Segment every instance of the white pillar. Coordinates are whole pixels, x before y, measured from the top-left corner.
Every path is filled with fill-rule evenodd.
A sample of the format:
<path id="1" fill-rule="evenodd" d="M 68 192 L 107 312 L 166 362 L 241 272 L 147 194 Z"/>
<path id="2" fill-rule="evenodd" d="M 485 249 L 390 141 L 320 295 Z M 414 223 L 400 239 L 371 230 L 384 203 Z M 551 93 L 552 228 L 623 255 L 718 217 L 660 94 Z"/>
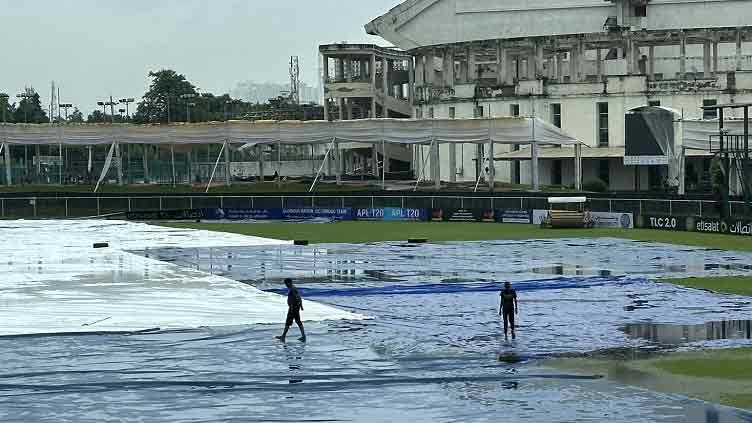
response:
<path id="1" fill-rule="evenodd" d="M 651 45 L 648 50 L 648 79 L 650 80 L 654 80 L 655 76 L 655 47 Z"/>
<path id="2" fill-rule="evenodd" d="M 538 147 L 537 143 L 533 142 L 530 146 L 531 150 L 531 176 L 533 188 L 533 191 L 540 191 L 539 176 L 539 154 Z"/>
<path id="3" fill-rule="evenodd" d="M 372 144 L 372 156 L 373 176 L 377 177 L 377 179 L 380 175 L 378 160 L 378 144 Z"/>
<path id="4" fill-rule="evenodd" d="M 718 41 L 714 39 L 712 46 L 713 50 L 712 53 L 713 57 L 712 62 L 712 71 L 714 75 L 718 73 Z"/>
<path id="5" fill-rule="evenodd" d="M 334 141 L 334 154 L 335 162 L 336 184 L 341 186 L 342 178 L 341 180 L 342 170 L 342 153 L 339 147 L 339 143 Z"/>
<path id="6" fill-rule="evenodd" d="M 558 82 L 563 83 L 565 75 L 564 76 L 564 71 L 563 54 L 559 52 L 556 56 L 556 61 L 557 75 L 556 75 Z"/>
<path id="7" fill-rule="evenodd" d="M 575 190 L 582 190 L 582 148 L 581 144 L 576 144 L 574 148 L 575 152 L 574 175 L 575 180 L 574 183 Z"/>
<path id="8" fill-rule="evenodd" d="M 497 55 L 496 59 L 497 67 L 497 83 L 499 86 L 506 85 L 507 80 L 506 75 L 506 50 L 503 45 L 501 40 L 497 40 Z"/>
<path id="9" fill-rule="evenodd" d="M 408 59 L 408 74 L 409 84 L 408 89 L 409 101 L 411 108 L 414 103 L 415 78 L 415 68 L 412 56 L 411 58 Z M 412 110 L 410 114 L 414 113 Z"/>
<path id="10" fill-rule="evenodd" d="M 680 36 L 680 68 L 679 72 L 680 76 L 680 79 L 684 79 L 686 76 L 686 38 L 683 32 Z"/>
<path id="11" fill-rule="evenodd" d="M 456 143 L 448 143 L 449 151 L 449 182 L 457 182 L 457 169 L 456 160 L 457 158 Z"/>
<path id="12" fill-rule="evenodd" d="M 737 30 L 736 39 L 736 70 L 741 72 L 742 68 L 742 34 L 741 30 Z"/>
<path id="13" fill-rule="evenodd" d="M 710 41 L 705 41 L 703 44 L 703 74 L 704 78 L 711 78 L 711 45 Z"/>
<path id="14" fill-rule="evenodd" d="M 377 118 L 376 91 L 377 93 L 376 80 L 376 57 L 374 53 L 370 59 L 370 70 L 371 84 L 374 94 L 371 100 L 371 118 Z"/>
<path id="15" fill-rule="evenodd" d="M 685 150 L 682 146 L 679 151 L 680 151 L 678 174 L 678 179 L 679 183 L 678 192 L 679 195 L 686 195 L 686 161 Z"/>
<path id="16" fill-rule="evenodd" d="M 142 144 L 143 159 L 144 181 L 147 184 L 151 182 L 149 172 L 148 159 L 149 155 L 148 153 L 149 145 L 147 144 Z M 89 154 L 91 158 L 91 148 L 89 148 Z"/>
<path id="17" fill-rule="evenodd" d="M 389 62 L 387 58 L 382 58 L 382 81 L 383 91 L 385 99 L 390 95 L 390 90 L 391 88 L 389 84 L 389 77 L 390 69 Z M 384 117 L 387 117 L 386 107 L 384 107 L 383 113 Z"/>
<path id="18" fill-rule="evenodd" d="M 434 142 L 432 150 L 432 161 L 431 165 L 433 176 L 435 188 L 436 191 L 439 191 L 441 187 L 440 159 L 439 154 L 439 142 Z"/>
<path id="19" fill-rule="evenodd" d="M 383 168 L 383 172 L 384 174 L 389 173 L 391 172 L 389 156 L 387 152 L 386 143 L 382 142 L 382 154 Z"/>
<path id="20" fill-rule="evenodd" d="M 573 46 L 570 51 L 569 64 L 569 68 L 570 82 L 574 82 L 578 81 L 577 70 L 578 54 L 576 46 Z"/>
<path id="21" fill-rule="evenodd" d="M 345 100 L 344 98 L 340 98 L 336 101 L 338 101 L 339 109 L 339 119 L 340 121 L 345 120 Z"/>
<path id="22" fill-rule="evenodd" d="M 596 50 L 596 70 L 597 80 L 598 82 L 602 81 L 603 69 L 602 51 L 599 47 Z"/>
<path id="23" fill-rule="evenodd" d="M 10 145 L 11 144 L 5 143 L 3 148 L 4 154 L 4 158 L 6 177 L 6 184 L 11 187 L 12 183 L 12 165 Z"/>
<path id="24" fill-rule="evenodd" d="M 535 63 L 534 78 L 543 77 L 544 71 L 544 50 L 542 42 L 537 42 L 535 49 Z"/>
<path id="25" fill-rule="evenodd" d="M 488 184 L 489 182 L 489 189 L 492 193 L 495 188 L 495 172 L 494 149 L 494 144 L 492 140 L 489 144 L 488 159 L 489 173 L 488 178 L 489 176 Z"/>
<path id="26" fill-rule="evenodd" d="M 635 47 L 632 39 L 628 38 L 625 41 L 624 48 L 625 50 L 624 55 L 626 62 L 627 75 L 631 75 L 635 73 L 634 52 Z"/>
<path id="27" fill-rule="evenodd" d="M 467 78 L 467 83 L 474 83 L 477 79 L 477 68 L 475 60 L 475 55 L 472 48 L 472 45 L 468 45 L 466 49 L 467 61 L 468 65 Z"/>
<path id="28" fill-rule="evenodd" d="M 454 51 L 452 47 L 448 47 L 445 51 L 444 56 L 444 87 L 454 87 L 455 80 L 454 69 L 455 71 L 454 62 L 455 62 L 454 55 Z"/>

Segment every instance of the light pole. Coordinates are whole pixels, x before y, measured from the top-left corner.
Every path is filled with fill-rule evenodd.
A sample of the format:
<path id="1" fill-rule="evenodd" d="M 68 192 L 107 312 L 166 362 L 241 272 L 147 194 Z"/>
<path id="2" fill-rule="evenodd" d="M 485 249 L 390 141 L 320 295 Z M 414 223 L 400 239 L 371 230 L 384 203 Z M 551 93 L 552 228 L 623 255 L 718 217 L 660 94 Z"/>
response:
<path id="1" fill-rule="evenodd" d="M 186 100 L 186 122 L 190 124 L 190 107 L 194 105 L 196 105 L 187 100 L 197 97 L 196 96 L 196 94 L 192 93 L 188 93 L 180 95 L 180 98 Z"/>
<path id="2" fill-rule="evenodd" d="M 130 118 L 129 109 L 129 104 L 135 102 L 134 98 L 124 98 L 117 101 L 121 104 L 125 104 L 126 109 L 125 109 L 127 118 Z"/>
<path id="3" fill-rule="evenodd" d="M 24 103 L 23 111 L 24 109 L 24 123 L 28 123 L 28 99 L 32 98 L 35 96 L 27 91 L 24 92 L 16 95 L 17 99 L 18 98 L 22 100 L 20 101 Z"/>
<path id="4" fill-rule="evenodd" d="M 57 106 L 59 106 L 59 108 L 64 109 L 65 113 L 65 119 L 67 122 L 68 116 L 68 109 L 74 106 L 70 103 L 61 103 Z"/>
<path id="5" fill-rule="evenodd" d="M 103 107 L 104 115 L 105 119 L 106 117 L 106 106 L 109 106 L 111 109 L 111 123 L 115 124 L 114 123 L 114 106 L 118 104 L 117 102 L 113 101 L 113 99 L 111 95 L 109 101 L 100 101 L 96 104 Z"/>

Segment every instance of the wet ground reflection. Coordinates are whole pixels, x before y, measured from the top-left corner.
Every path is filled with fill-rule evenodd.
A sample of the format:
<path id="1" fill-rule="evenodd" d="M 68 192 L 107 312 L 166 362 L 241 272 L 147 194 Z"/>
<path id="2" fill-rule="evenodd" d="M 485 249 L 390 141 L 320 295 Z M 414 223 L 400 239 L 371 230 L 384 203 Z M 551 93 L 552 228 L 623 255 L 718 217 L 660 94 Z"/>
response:
<path id="1" fill-rule="evenodd" d="M 709 322 L 695 325 L 663 324 L 646 323 L 642 324 L 629 324 L 624 326 L 622 330 L 630 337 L 648 340 L 652 342 L 664 345 L 678 345 L 695 342 L 719 340 L 752 339 L 752 320 L 734 320 L 730 321 Z"/>

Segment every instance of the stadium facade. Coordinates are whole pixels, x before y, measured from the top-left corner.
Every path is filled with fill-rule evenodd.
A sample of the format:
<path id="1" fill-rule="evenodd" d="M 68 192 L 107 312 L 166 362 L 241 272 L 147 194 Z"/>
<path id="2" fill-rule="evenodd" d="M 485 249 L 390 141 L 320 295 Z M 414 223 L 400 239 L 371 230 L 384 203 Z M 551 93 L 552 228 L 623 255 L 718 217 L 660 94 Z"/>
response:
<path id="1" fill-rule="evenodd" d="M 368 33 L 382 37 L 410 55 L 414 71 L 405 82 L 413 118 L 465 118 L 495 116 L 535 116 L 554 124 L 590 147 L 583 149 L 582 180 L 602 179 L 613 190 L 644 190 L 678 184 L 677 172 L 664 165 L 625 165 L 625 115 L 645 105 L 673 110 L 677 121 L 717 120 L 717 111 L 702 110 L 703 105 L 752 102 L 752 0 L 555 0 L 408 0 L 364 26 Z M 445 181 L 469 181 L 484 177 L 484 158 L 491 159 L 482 146 L 441 145 L 441 178 Z M 540 183 L 544 185 L 575 185 L 573 149 L 547 149 L 541 153 Z M 522 184 L 531 183 L 530 151 L 496 148 L 493 159 L 496 178 Z M 711 153 L 700 150 L 689 150 L 682 159 L 687 191 L 708 189 Z M 421 168 L 420 154 L 414 154 L 414 168 Z"/>

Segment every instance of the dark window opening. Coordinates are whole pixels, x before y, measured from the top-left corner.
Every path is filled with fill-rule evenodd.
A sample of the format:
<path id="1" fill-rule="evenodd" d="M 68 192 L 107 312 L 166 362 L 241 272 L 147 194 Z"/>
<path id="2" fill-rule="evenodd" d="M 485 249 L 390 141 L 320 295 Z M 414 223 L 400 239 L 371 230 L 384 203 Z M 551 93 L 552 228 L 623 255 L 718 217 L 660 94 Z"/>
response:
<path id="1" fill-rule="evenodd" d="M 552 175 L 552 185 L 557 186 L 561 186 L 563 178 L 562 177 L 562 160 L 554 160 L 553 164 Z"/>
<path id="2" fill-rule="evenodd" d="M 708 120 L 717 119 L 718 117 L 718 113 L 717 109 L 712 109 L 708 110 L 703 110 L 703 119 Z M 713 106 L 717 105 L 717 100 L 713 99 L 708 99 L 710 100 L 703 100 L 703 105 L 704 107 L 709 106 Z"/>
<path id="3" fill-rule="evenodd" d="M 659 107 L 661 106 L 661 102 L 656 100 L 653 100 L 648 102 L 648 106 L 655 107 Z"/>
<path id="4" fill-rule="evenodd" d="M 646 17 L 647 15 L 647 5 L 639 5 L 634 8 L 635 17 Z"/>
<path id="5" fill-rule="evenodd" d="M 598 117 L 598 123 L 597 127 L 598 135 L 598 143 L 599 147 L 608 147 L 609 143 L 609 124 L 608 103 L 597 103 Z"/>
<path id="6" fill-rule="evenodd" d="M 483 107 L 481 106 L 479 106 L 474 108 L 474 117 L 477 118 L 482 117 L 484 116 Z"/>
<path id="7" fill-rule="evenodd" d="M 563 128 L 562 127 L 561 104 L 551 104 L 551 116 L 553 125 L 559 128 Z"/>
<path id="8" fill-rule="evenodd" d="M 450 119 L 454 119 L 456 115 L 456 111 L 455 107 L 449 107 L 449 117 Z"/>
<path id="9" fill-rule="evenodd" d="M 510 107 L 510 115 L 514 117 L 518 117 L 520 114 L 520 108 L 519 104 L 511 104 Z"/>
<path id="10" fill-rule="evenodd" d="M 610 167 L 608 159 L 604 159 L 599 161 L 599 166 L 598 173 L 599 179 L 601 179 L 606 185 L 610 185 Z"/>

